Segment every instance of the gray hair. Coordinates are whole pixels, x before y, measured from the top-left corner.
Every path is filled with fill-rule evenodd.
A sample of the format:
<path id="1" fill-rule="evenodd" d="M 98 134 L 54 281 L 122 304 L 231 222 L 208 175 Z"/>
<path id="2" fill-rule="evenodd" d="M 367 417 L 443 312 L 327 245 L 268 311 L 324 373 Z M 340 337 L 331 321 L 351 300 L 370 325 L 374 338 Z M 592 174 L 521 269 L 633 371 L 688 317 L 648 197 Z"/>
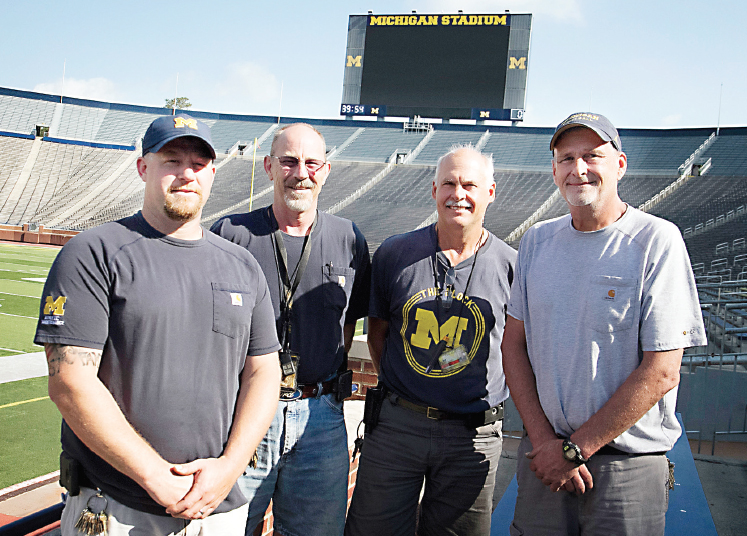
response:
<path id="1" fill-rule="evenodd" d="M 485 177 L 488 183 L 494 183 L 494 163 L 492 153 L 488 154 L 485 154 L 479 151 L 475 146 L 470 143 L 464 144 L 456 144 L 451 147 L 449 151 L 440 157 L 437 162 L 435 176 L 438 177 L 442 164 L 448 157 L 452 156 L 457 152 L 465 150 L 470 152 L 477 156 L 482 160 L 484 167 Z"/>

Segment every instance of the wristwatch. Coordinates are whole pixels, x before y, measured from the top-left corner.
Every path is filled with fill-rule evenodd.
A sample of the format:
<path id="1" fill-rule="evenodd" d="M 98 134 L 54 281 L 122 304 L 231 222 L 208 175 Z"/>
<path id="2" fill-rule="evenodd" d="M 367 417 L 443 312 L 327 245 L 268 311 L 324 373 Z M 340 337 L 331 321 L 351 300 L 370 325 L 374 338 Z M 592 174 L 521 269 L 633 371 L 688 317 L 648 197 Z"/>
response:
<path id="1" fill-rule="evenodd" d="M 562 445 L 563 453 L 564 458 L 568 461 L 573 463 L 578 466 L 579 466 L 588 462 L 588 459 L 583 457 L 579 446 L 572 442 L 568 439 L 564 440 Z"/>

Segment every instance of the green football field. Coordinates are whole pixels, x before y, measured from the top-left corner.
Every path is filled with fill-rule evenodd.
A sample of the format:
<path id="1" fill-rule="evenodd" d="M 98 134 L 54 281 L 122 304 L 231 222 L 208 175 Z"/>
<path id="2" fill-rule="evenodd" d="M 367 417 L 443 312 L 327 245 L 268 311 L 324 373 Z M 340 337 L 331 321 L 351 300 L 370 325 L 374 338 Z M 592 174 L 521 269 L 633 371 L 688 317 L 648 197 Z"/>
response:
<path id="1" fill-rule="evenodd" d="M 61 418 L 55 406 L 48 398 L 46 376 L 0 384 L 0 458 L 0 489 L 33 478 L 47 474 L 59 468 L 59 434 Z M 39 310 L 39 302 L 46 276 L 60 248 L 41 247 L 26 245 L 0 244 L 0 357 L 43 351 L 41 347 L 32 343 Z"/>

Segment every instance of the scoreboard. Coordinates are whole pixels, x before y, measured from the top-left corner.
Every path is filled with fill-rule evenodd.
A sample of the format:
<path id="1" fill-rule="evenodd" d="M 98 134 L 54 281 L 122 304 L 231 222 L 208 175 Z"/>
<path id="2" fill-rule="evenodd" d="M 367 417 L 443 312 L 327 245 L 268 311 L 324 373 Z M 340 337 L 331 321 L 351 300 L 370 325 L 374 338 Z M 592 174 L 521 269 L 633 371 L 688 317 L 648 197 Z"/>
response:
<path id="1" fill-rule="evenodd" d="M 340 115 L 395 116 L 412 117 L 508 120 L 523 120 L 531 27 L 531 14 L 469 14 L 433 15 L 413 13 L 409 15 L 350 15 Z"/>

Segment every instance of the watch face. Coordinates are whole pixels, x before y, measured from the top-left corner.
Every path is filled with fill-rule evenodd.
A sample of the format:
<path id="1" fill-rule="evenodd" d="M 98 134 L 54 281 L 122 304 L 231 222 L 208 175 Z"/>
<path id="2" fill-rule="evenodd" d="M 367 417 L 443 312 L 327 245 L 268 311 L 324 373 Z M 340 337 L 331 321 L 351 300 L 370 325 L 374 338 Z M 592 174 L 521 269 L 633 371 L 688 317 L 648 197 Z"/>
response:
<path id="1" fill-rule="evenodd" d="M 568 446 L 564 446 L 563 449 L 563 454 L 565 458 L 569 461 L 574 461 L 576 458 L 576 453 L 574 449 L 572 447 Z"/>

